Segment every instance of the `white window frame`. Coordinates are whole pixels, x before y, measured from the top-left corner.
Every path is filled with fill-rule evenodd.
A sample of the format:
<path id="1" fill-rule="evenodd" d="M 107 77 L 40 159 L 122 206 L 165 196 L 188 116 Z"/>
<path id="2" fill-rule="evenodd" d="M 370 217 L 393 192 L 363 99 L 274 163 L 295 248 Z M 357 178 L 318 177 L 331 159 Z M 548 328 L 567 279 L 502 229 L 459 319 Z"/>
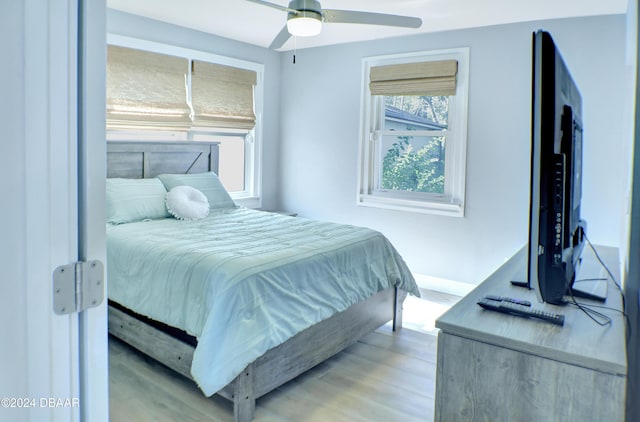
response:
<path id="1" fill-rule="evenodd" d="M 464 217 L 465 200 L 466 162 L 469 68 L 469 48 L 450 49 L 408 53 L 364 58 L 362 64 L 362 100 L 359 169 L 357 204 L 364 206 L 460 217 Z M 444 194 L 436 194 L 420 192 L 402 192 L 379 189 L 380 152 L 377 146 L 382 136 L 392 134 L 384 131 L 384 105 L 383 96 L 371 96 L 369 88 L 369 76 L 371 67 L 407 63 L 444 60 L 455 59 L 458 63 L 456 94 L 449 97 L 449 117 L 448 128 L 445 135 L 440 131 L 410 131 L 411 136 L 445 136 L 445 181 Z M 393 135 L 403 136 L 405 132 L 393 131 Z"/>
<path id="2" fill-rule="evenodd" d="M 262 121 L 264 97 L 264 64 L 223 56 L 211 53 L 114 34 L 107 34 L 107 44 L 114 45 L 181 57 L 191 60 L 196 60 L 256 71 L 257 80 L 254 89 L 254 111 L 256 118 L 256 123 L 253 129 L 248 131 L 244 130 L 223 129 L 219 130 L 196 130 L 185 133 L 166 132 L 161 134 L 157 132 L 153 133 L 132 131 L 107 131 L 107 140 L 134 140 L 163 141 L 192 140 L 194 135 L 225 136 L 240 136 L 244 134 L 245 144 L 245 190 L 238 192 L 229 192 L 230 195 L 238 205 L 253 208 L 260 208 L 262 204 L 261 192 L 262 188 Z"/>

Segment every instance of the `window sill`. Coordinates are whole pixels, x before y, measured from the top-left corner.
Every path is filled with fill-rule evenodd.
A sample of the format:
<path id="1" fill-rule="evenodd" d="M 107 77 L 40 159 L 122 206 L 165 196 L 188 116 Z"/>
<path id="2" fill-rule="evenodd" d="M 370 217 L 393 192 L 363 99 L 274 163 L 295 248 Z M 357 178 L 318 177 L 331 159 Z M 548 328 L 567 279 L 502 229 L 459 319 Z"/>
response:
<path id="1" fill-rule="evenodd" d="M 438 215 L 444 215 L 454 217 L 464 217 L 464 204 L 449 203 L 430 201 L 418 201 L 385 197 L 373 195 L 360 194 L 358 198 L 358 205 L 362 206 L 379 208 L 418 213 Z"/>
<path id="2" fill-rule="evenodd" d="M 259 209 L 262 211 L 287 216 L 293 217 L 297 217 L 298 213 L 294 212 L 291 212 L 283 210 L 273 210 Z"/>
<path id="3" fill-rule="evenodd" d="M 243 206 L 243 207 L 256 209 L 261 207 L 261 197 L 256 197 L 242 196 L 230 194 L 231 197 L 237 205 Z"/>

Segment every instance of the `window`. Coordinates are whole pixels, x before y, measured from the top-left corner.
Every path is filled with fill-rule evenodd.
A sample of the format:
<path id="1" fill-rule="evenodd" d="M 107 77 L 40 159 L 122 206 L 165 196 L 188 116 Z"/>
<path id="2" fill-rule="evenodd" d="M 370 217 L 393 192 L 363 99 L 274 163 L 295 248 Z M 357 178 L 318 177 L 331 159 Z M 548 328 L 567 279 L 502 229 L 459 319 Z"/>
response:
<path id="1" fill-rule="evenodd" d="M 235 201 L 247 207 L 260 207 L 260 155 L 263 65 L 193 50 L 114 35 L 109 35 L 107 82 L 107 140 L 175 141 L 219 141 L 220 158 L 218 176 Z"/>
<path id="2" fill-rule="evenodd" d="M 254 157 L 253 153 L 254 149 L 254 140 L 251 133 L 244 134 L 242 133 L 235 134 L 231 133 L 221 134 L 201 132 L 194 132 L 191 139 L 195 141 L 209 141 L 219 142 L 219 164 L 218 175 L 221 182 L 225 188 L 235 200 L 250 197 L 250 193 L 257 190 L 254 185 L 255 181 L 252 177 L 254 165 Z"/>
<path id="3" fill-rule="evenodd" d="M 363 61 L 364 76 L 362 130 L 358 205 L 460 216 L 464 215 L 464 204 L 468 69 L 468 48 L 403 55 L 368 58 Z"/>

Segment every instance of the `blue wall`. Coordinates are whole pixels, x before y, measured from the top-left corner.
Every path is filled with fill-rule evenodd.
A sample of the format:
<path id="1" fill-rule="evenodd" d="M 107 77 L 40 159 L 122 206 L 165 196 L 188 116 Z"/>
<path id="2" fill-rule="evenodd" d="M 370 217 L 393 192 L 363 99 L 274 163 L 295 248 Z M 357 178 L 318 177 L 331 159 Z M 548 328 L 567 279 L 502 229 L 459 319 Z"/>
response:
<path id="1" fill-rule="evenodd" d="M 107 20 L 109 32 L 257 62 L 265 64 L 265 84 L 263 178 L 263 208 L 284 208 L 307 217 L 368 226 L 381 231 L 390 238 L 414 272 L 473 284 L 477 284 L 527 242 L 528 222 L 531 78 L 531 33 L 540 27 L 552 33 L 583 95 L 585 131 L 583 213 L 589 224 L 589 237 L 593 242 L 624 248 L 626 242 L 630 140 L 633 105 L 631 67 L 625 63 L 625 19 L 623 15 L 567 19 L 495 26 L 298 50 L 293 65 L 290 52 L 281 53 L 188 29 L 111 10 Z M 356 206 L 362 79 L 362 58 L 370 56 L 470 46 L 470 82 L 467 161 L 466 216 L 462 218 L 427 215 Z"/>
<path id="2" fill-rule="evenodd" d="M 531 33 L 542 27 L 552 33 L 583 95 L 585 125 L 583 215 L 588 220 L 590 240 L 602 244 L 620 246 L 626 227 L 626 214 L 630 115 L 632 109 L 630 68 L 625 63 L 625 16 L 619 15 L 504 25 L 299 50 L 293 65 L 289 54 L 283 54 L 281 94 L 280 199 L 284 207 L 309 217 L 369 226 L 386 233 L 414 272 L 475 284 L 483 279 L 527 242 L 528 228 L 531 92 Z M 470 77 L 467 162 L 466 213 L 464 218 L 428 215 L 356 206 L 362 79 L 362 61 L 364 57 L 422 50 L 447 49 L 470 46 Z"/>

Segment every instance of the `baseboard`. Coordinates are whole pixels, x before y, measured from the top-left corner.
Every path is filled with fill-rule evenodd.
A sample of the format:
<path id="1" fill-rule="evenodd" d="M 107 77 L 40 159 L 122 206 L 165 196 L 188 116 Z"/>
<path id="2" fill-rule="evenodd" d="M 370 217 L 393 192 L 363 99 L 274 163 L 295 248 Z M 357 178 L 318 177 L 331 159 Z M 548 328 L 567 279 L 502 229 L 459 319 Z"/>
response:
<path id="1" fill-rule="evenodd" d="M 419 287 L 426 289 L 445 293 L 462 297 L 466 295 L 477 286 L 476 285 L 442 278 L 419 274 L 414 274 L 414 277 Z"/>

